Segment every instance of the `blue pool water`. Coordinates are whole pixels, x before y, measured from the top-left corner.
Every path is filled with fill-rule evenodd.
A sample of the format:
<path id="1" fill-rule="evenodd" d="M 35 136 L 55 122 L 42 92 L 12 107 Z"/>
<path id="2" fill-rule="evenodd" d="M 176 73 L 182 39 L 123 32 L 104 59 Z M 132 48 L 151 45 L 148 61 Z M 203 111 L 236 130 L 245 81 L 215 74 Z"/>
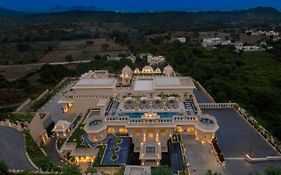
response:
<path id="1" fill-rule="evenodd" d="M 130 137 L 121 137 L 122 141 L 120 145 L 119 145 L 121 149 L 118 155 L 118 160 L 114 161 L 111 160 L 112 151 L 115 144 L 114 138 L 112 138 L 108 139 L 107 143 L 107 147 L 102 162 L 103 165 L 112 164 L 126 164 L 127 162 L 128 156 L 130 149 L 131 144 L 132 142 Z"/>
<path id="2" fill-rule="evenodd" d="M 95 126 L 100 124 L 101 122 L 101 120 L 94 120 L 90 122 L 89 125 L 91 126 Z"/>
<path id="3" fill-rule="evenodd" d="M 205 124 L 214 124 L 214 120 L 213 122 L 212 120 L 205 118 L 204 118 L 199 121 Z"/>
<path id="4" fill-rule="evenodd" d="M 160 115 L 160 118 L 171 118 L 175 115 L 177 115 L 177 113 L 160 112 L 156 114 Z M 124 113 L 121 115 L 128 116 L 130 117 L 128 118 L 140 118 L 145 114 L 143 113 Z"/>

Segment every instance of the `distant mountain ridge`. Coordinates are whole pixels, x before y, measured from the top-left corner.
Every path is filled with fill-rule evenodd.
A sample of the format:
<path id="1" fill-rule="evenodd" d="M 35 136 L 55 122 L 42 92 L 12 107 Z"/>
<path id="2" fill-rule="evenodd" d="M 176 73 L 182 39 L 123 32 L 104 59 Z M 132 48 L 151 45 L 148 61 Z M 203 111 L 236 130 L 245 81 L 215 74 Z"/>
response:
<path id="1" fill-rule="evenodd" d="M 26 11 L 18 11 L 0 7 L 0 16 L 12 16 L 28 14 L 49 13 L 49 14 L 54 13 L 65 13 L 74 11 L 91 12 L 101 12 L 99 11 L 115 12 L 112 10 L 104 9 L 94 6 L 83 6 L 81 5 L 68 7 L 59 5 L 57 5 L 50 9 L 42 11 L 34 11 L 30 10 Z M 239 13 L 256 14 L 262 16 L 266 16 L 270 17 L 270 15 L 277 16 L 281 16 L 281 12 L 277 9 L 272 7 L 254 7 L 256 8 L 252 8 L 244 10 L 243 9 L 239 10 L 224 10 L 226 11 L 220 10 L 199 11 L 181 10 L 160 11 L 147 11 L 149 10 L 138 11 L 135 13 L 158 13 L 173 12 L 177 12 L 182 13 L 180 12 L 195 13 L 227 13 Z M 131 12 L 126 12 L 129 13 Z"/>
<path id="2" fill-rule="evenodd" d="M 0 16 L 11 16 L 25 14 L 24 12 L 23 12 L 12 10 L 5 8 L 0 7 Z"/>
<path id="3" fill-rule="evenodd" d="M 49 12 L 59 12 L 74 11 L 104 11 L 104 9 L 94 6 L 84 6 L 80 5 L 76 6 L 67 7 L 59 5 L 58 5 L 46 11 Z"/>

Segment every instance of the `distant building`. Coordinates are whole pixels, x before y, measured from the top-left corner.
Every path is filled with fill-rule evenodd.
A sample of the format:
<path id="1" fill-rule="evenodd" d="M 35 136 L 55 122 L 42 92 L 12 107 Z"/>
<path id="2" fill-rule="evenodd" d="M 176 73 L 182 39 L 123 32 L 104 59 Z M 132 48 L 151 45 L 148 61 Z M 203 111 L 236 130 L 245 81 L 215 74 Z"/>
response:
<path id="1" fill-rule="evenodd" d="M 155 56 L 149 55 L 147 58 L 147 62 L 151 65 L 158 64 L 165 61 L 165 57 L 163 56 Z"/>
<path id="2" fill-rule="evenodd" d="M 131 63 L 135 63 L 136 59 L 137 58 L 133 55 L 128 55 L 130 56 L 122 57 L 113 57 L 107 56 L 107 60 L 110 61 L 114 60 L 115 61 L 119 61 L 123 58 L 129 59 L 133 62 Z"/>
<path id="3" fill-rule="evenodd" d="M 181 43 L 186 43 L 186 38 L 184 37 L 180 37 L 176 39 Z"/>
<path id="4" fill-rule="evenodd" d="M 149 56 L 152 56 L 152 54 L 148 53 L 142 53 L 138 55 L 138 58 L 142 60 L 147 60 L 148 55 Z"/>
<path id="5" fill-rule="evenodd" d="M 261 51 L 265 51 L 266 49 L 260 46 L 252 45 L 254 46 L 244 46 L 239 45 L 235 46 L 235 51 L 238 52 L 242 51 L 247 52 L 254 52 Z"/>
<path id="6" fill-rule="evenodd" d="M 220 39 L 222 38 L 216 37 L 214 38 L 207 38 L 203 39 L 202 44 L 202 46 L 207 48 L 208 47 L 214 47 L 218 45 L 221 45 L 222 40 Z"/>

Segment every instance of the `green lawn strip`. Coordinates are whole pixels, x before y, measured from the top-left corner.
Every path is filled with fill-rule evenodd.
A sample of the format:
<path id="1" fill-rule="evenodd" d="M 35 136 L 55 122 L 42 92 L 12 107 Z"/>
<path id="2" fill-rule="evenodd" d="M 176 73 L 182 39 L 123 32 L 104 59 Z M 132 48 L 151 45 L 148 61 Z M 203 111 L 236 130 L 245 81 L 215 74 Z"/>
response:
<path id="1" fill-rule="evenodd" d="M 22 122 L 27 121 L 28 123 L 31 122 L 32 118 L 33 120 L 33 114 L 31 113 L 9 113 L 11 114 L 0 115 L 0 121 L 3 121 L 8 120 L 13 123 L 16 123 L 16 121 Z"/>

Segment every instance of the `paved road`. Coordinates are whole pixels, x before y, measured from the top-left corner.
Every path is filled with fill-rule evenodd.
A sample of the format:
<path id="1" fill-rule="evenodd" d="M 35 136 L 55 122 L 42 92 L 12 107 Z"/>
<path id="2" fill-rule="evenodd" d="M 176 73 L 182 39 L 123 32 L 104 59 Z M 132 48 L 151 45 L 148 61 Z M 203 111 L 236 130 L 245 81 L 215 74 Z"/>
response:
<path id="1" fill-rule="evenodd" d="M 24 146 L 24 138 L 22 134 L 14 128 L 6 127 L 1 126 L 0 129 L 1 136 L 0 143 L 0 160 L 4 160 L 9 167 L 9 168 L 14 169 L 29 169 L 33 170 L 34 169 L 30 163 L 29 162 L 26 156 Z"/>

